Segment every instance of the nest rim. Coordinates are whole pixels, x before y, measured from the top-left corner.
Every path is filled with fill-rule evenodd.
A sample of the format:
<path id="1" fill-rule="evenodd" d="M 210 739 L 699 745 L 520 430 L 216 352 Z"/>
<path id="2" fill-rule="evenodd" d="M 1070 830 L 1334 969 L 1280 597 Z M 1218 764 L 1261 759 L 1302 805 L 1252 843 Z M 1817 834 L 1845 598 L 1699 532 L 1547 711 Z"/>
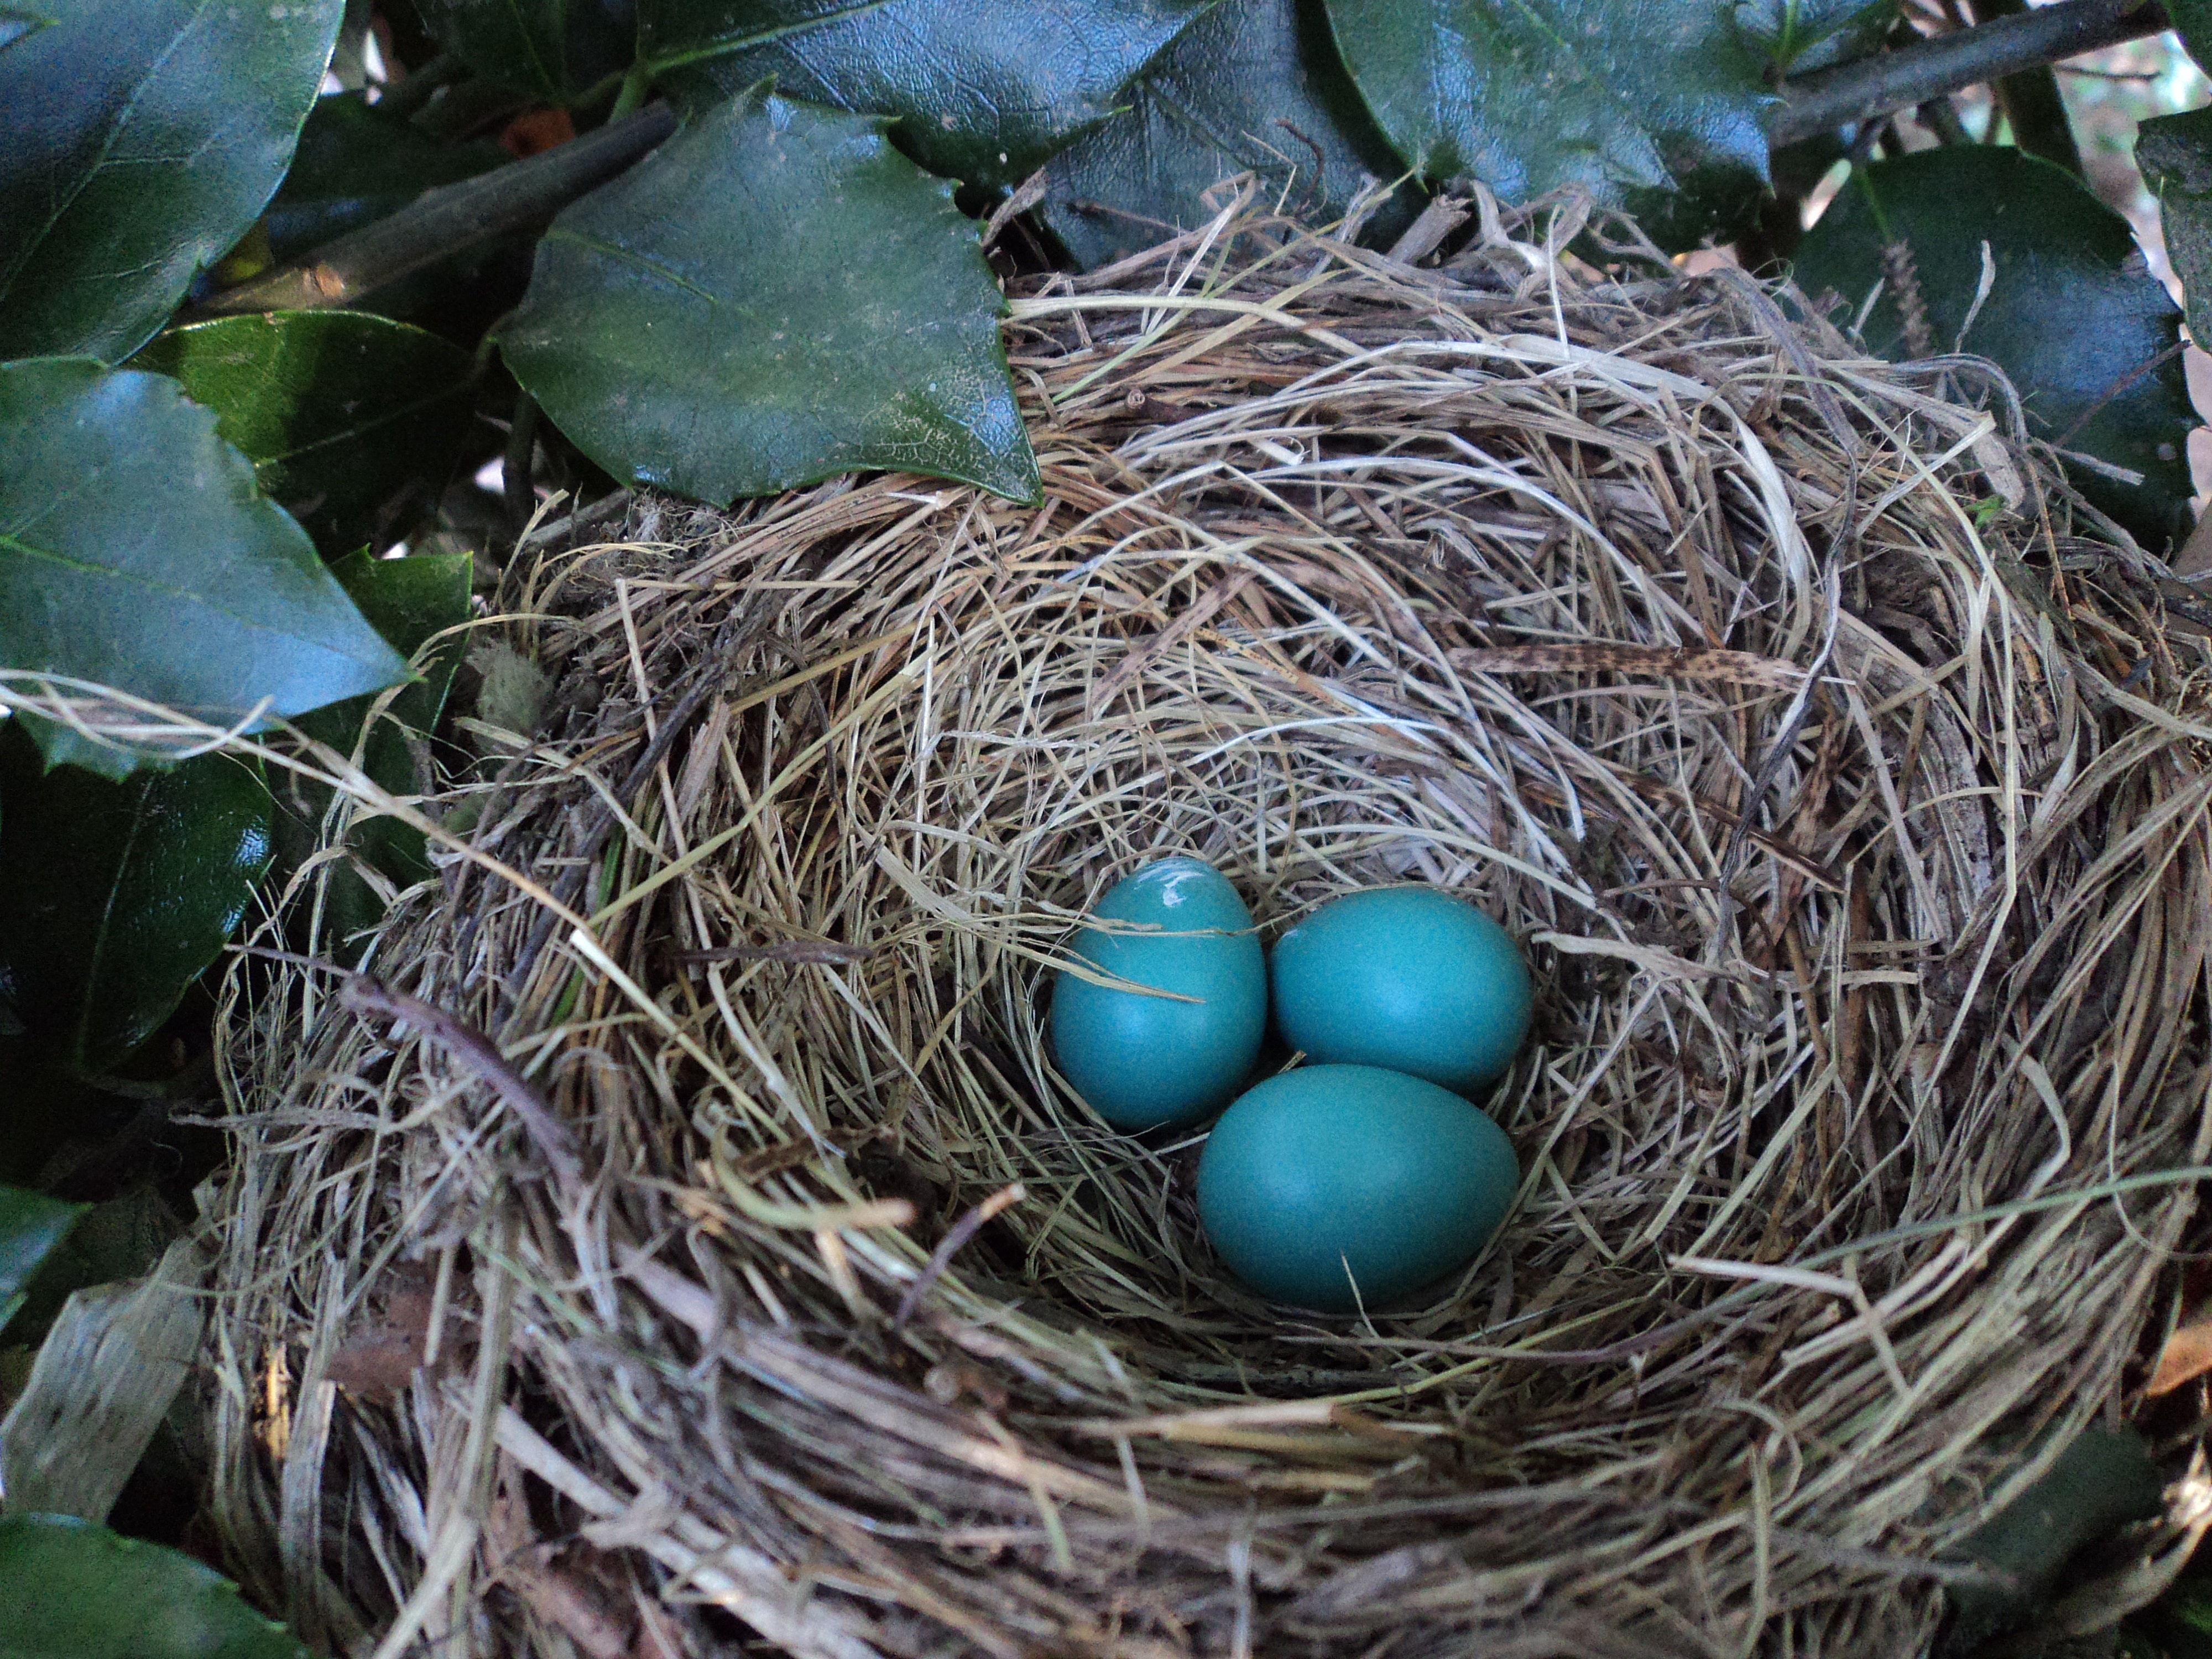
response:
<path id="1" fill-rule="evenodd" d="M 648 1442 L 694 1482 L 690 1509 L 628 1542 L 659 1595 L 708 1590 L 799 1653 L 924 1651 L 950 1631 L 990 1652 L 1099 1644 L 1116 1608 L 1166 1598 L 1121 1650 L 1350 1650 L 1413 1587 L 1437 1610 L 1412 1621 L 1418 1651 L 1480 1631 L 1534 1652 L 1914 1651 L 1940 1618 L 1940 1557 L 2109 1411 L 2192 1203 L 2178 1175 L 2212 1153 L 2212 1121 L 2184 1079 L 2203 1043 L 2203 949 L 2177 918 L 2212 887 L 2201 825 L 2203 693 L 2160 621 L 2154 570 L 2009 439 L 1757 293 L 1657 278 L 1640 296 L 1554 251 L 1540 218 L 1486 228 L 1444 273 L 1413 271 L 1267 222 L 1222 222 L 1104 275 L 1133 292 L 1060 279 L 1012 307 L 1017 374 L 1032 380 L 1048 507 L 1017 512 L 969 489 L 896 477 L 822 486 L 724 517 L 644 501 L 627 539 L 545 554 L 510 570 L 500 611 L 526 649 L 590 649 L 678 731 L 635 781 L 604 705 L 565 738 L 557 765 L 507 756 L 465 844 L 447 834 L 440 884 L 375 936 L 372 971 L 490 1012 L 600 1176 L 639 1183 L 623 1221 L 564 1217 L 587 1184 L 515 1180 L 475 1112 L 484 1080 L 425 1039 L 332 1020 L 312 981 L 232 980 L 240 1173 L 227 1196 L 230 1444 L 264 1447 L 276 1389 L 246 1366 L 295 1353 L 310 1389 L 342 1367 L 349 1321 L 377 1304 L 374 1273 L 404 1249 L 434 1263 L 441 1318 L 459 1318 L 473 1277 L 476 1366 L 366 1401 L 343 1486 L 384 1516 L 382 1577 L 345 1580 L 301 1540 L 320 1499 L 287 1457 L 242 1460 L 222 1520 L 236 1548 L 312 1624 L 337 1634 L 381 1602 L 434 1632 L 441 1523 L 523 1469 L 615 1538 Z M 1531 1046 L 1489 1103 L 1522 1153 L 1523 1186 L 1501 1235 L 1440 1302 L 1336 1319 L 1269 1309 L 1204 1267 L 1180 1190 L 1188 1134 L 1132 1139 L 1083 1121 L 1044 1050 L 1038 990 L 1089 901 L 1152 853 L 1208 856 L 1240 885 L 1269 937 L 1297 909 L 1374 878 L 1410 819 L 1425 832 L 1401 878 L 1487 894 L 1528 945 L 1546 1042 Z M 1092 730 L 1134 687 L 1162 722 L 1209 705 L 1200 684 L 1356 731 L 1310 780 L 1325 851 L 1272 867 L 1204 803 L 1267 785 L 1262 738 L 1127 744 Z M 1078 812 L 1046 820 L 930 811 L 926 763 L 992 734 L 1082 734 L 1050 761 L 1108 778 Z M 1717 1088 L 1734 1141 L 1686 1132 L 1667 1154 L 1686 1174 L 1637 1194 L 1626 1245 L 1585 1214 L 1613 1189 L 1583 1160 L 1628 1166 L 1671 1133 L 1607 1082 L 1655 1007 L 1684 1100 Z M 1433 413 L 1469 398 L 1464 347 L 1479 343 L 1492 416 L 1533 434 L 1509 463 L 1462 457 L 1454 508 L 1510 603 L 1467 639 L 1452 555 L 1405 556 L 1466 438 Z M 641 1309 L 665 1325 L 659 1370 L 799 1396 L 779 1471 L 690 1426 L 623 1370 Z M 888 1227 L 915 1170 L 855 1174 L 897 1104 L 889 1054 L 938 1122 L 921 1186 L 953 1182 L 922 1237 Z M 1602 465 L 1559 459 L 1577 445 L 1632 447 L 1689 503 L 1660 526 L 1686 548 L 1678 588 Z M 338 1221 L 325 1199 L 285 1199 L 279 1172 L 359 1186 L 364 1110 L 413 1218 Z M 1767 999 L 1778 1079 L 1757 1102 L 1688 983 Z M 811 750 L 884 761 L 874 817 L 774 781 Z M 1809 854 L 1808 793 L 1845 777 L 1891 835 Z M 1570 930 L 1595 886 L 1578 859 L 1640 873 L 1612 902 L 1641 906 L 1637 938 Z M 526 1589 L 502 1601 L 476 1556 L 449 1567 L 509 1632 L 562 1627 Z M 781 1610 L 770 1592 L 792 1560 L 829 1549 L 850 1584 Z M 1436 750 L 1514 781 L 1486 808 L 1431 793 Z M 823 659 L 794 623 L 858 608 L 921 618 L 846 640 Z M 908 930 L 887 943 L 819 895 L 906 895 Z M 1842 1195 L 1778 1234 L 1799 1165 L 1826 1158 Z M 2140 697 L 2099 668 L 2111 635 L 2166 653 Z M 997 634 L 1000 656 L 947 657 L 916 644 L 942 618 Z M 805 978 L 814 1048 L 770 1037 L 781 987 Z M 932 825 L 1005 833 L 965 865 L 920 853 Z M 671 1108 L 685 1061 L 728 1109 L 686 1129 Z M 605 858 L 561 837 L 571 799 L 605 800 Z M 1867 598 L 1871 544 L 1944 599 L 1948 631 L 1907 580 Z M 324 1263 L 272 1286 L 272 1237 L 319 1241 Z M 1601 599 L 1605 629 L 1542 597 L 1559 568 Z M 1698 386 L 1698 414 L 1661 438 L 1620 434 Z M 1396 549 L 1388 560 L 1328 527 L 1324 492 Z M 246 1103 L 305 1090 L 304 1125 L 255 1127 Z M 690 842 L 659 839 L 715 793 L 738 804 Z M 1392 441 L 1356 418 L 1364 398 L 1419 411 Z M 2095 1307 L 2118 1332 L 2066 1345 L 2059 1311 Z M 1448 722 L 1449 687 L 1522 745 Z M 731 594 L 770 599 L 784 627 L 732 623 Z M 670 970 L 670 954 L 749 943 L 752 957 Z M 525 1303 L 586 1357 L 515 1334 Z M 827 1084 L 824 1033 L 843 1010 L 848 1075 Z M 920 951 L 895 996 L 866 980 L 885 957 Z M 1088 641 L 1078 671 L 1042 665 L 1035 641 Z M 1729 1393 L 1753 1356 L 1798 1384 Z M 683 894 L 659 941 L 622 922 Z M 1002 717 L 927 727 L 960 695 Z M 1022 575 L 1057 509 L 1058 567 Z M 931 936 L 954 965 L 945 994 L 923 982 Z M 422 1196 L 450 1177 L 474 1197 L 441 1217 Z M 1576 725 L 1608 698 L 1665 712 Z M 1763 970 L 1749 945 L 1760 899 L 1774 901 Z M 724 878 L 698 849 L 758 842 Z M 750 651 L 751 687 L 736 696 L 721 658 Z M 829 1474 L 839 1452 L 884 1466 L 866 1480 Z M 1516 1548 L 1511 1509 L 1558 1524 Z M 890 1008 L 915 1027 L 896 1040 L 863 1029 Z"/>

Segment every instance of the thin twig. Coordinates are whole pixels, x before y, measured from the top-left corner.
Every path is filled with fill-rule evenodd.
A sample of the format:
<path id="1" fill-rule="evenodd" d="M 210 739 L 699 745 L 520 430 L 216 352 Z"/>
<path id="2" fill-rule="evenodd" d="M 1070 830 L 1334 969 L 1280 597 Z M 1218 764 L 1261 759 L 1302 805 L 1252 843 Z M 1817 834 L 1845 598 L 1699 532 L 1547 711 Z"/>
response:
<path id="1" fill-rule="evenodd" d="M 1781 90 L 1785 101 L 1769 123 L 1769 142 L 1778 147 L 1919 105 L 1941 95 L 2164 31 L 2172 26 L 2160 5 L 2141 0 L 2064 0 L 2054 4 L 1855 61 L 1828 71 L 1785 82 Z"/>
<path id="2" fill-rule="evenodd" d="M 468 247 L 547 219 L 568 203 L 626 169 L 676 131 L 678 118 L 665 105 L 658 104 L 542 154 L 466 180 L 429 190 L 404 209 L 327 244 L 301 261 L 210 296 L 197 309 L 204 314 L 340 307 L 355 304 L 377 290 Z"/>
<path id="3" fill-rule="evenodd" d="M 738 945 L 672 952 L 668 958 L 672 964 L 688 966 L 704 965 L 724 962 L 769 962 L 806 965 L 848 965 L 867 962 L 875 953 L 872 947 L 848 945 L 830 941 L 793 940 L 767 945 Z"/>
<path id="4" fill-rule="evenodd" d="M 1012 1206 L 1024 1200 L 1027 1195 L 1024 1184 L 1016 1182 L 997 1191 L 963 1214 L 946 1233 L 920 1273 L 902 1298 L 892 1320 L 893 1330 L 903 1328 L 950 1264 L 954 1255 L 973 1238 L 984 1224 Z"/>
<path id="5" fill-rule="evenodd" d="M 516 1115 L 563 1187 L 574 1186 L 580 1176 L 573 1136 L 534 1090 L 508 1063 L 486 1035 L 453 1016 L 414 997 L 393 990 L 368 975 L 352 975 L 339 988 L 339 1006 L 358 1013 L 375 1015 L 411 1025 L 422 1036 L 439 1043 L 485 1082 Z"/>

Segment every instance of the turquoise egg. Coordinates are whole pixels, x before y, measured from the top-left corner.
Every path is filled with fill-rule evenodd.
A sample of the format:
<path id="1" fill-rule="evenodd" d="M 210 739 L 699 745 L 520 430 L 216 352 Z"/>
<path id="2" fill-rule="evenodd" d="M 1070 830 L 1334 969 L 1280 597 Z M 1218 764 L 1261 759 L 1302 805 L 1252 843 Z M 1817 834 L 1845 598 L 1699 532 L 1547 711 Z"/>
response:
<path id="1" fill-rule="evenodd" d="M 1313 1061 L 1376 1066 L 1419 1077 L 1461 1093 L 1472 1093 L 1504 1073 L 1528 1034 L 1533 1004 L 1533 981 L 1516 944 L 1498 923 L 1470 905 L 1433 888 L 1409 887 L 1358 891 L 1328 901 L 1283 935 L 1272 951 L 1269 972 L 1276 1018 L 1284 1038 Z"/>
<path id="2" fill-rule="evenodd" d="M 1218 1256 L 1240 1279 L 1270 1299 L 1334 1313 L 1383 1307 L 1440 1279 L 1470 1262 L 1503 1221 L 1518 1184 L 1518 1163 L 1508 1138 L 1491 1118 L 1458 1094 L 1415 1078 L 1361 1065 L 1306 1066 L 1267 1079 L 1240 1097 L 1216 1123 L 1202 1152 L 1196 1182 L 1200 1218 Z"/>
<path id="3" fill-rule="evenodd" d="M 1073 953 L 1112 975 L 1197 1000 L 1180 1001 L 1096 985 L 1063 969 L 1056 975 L 1049 1025 L 1058 1066 L 1066 1081 L 1102 1118 L 1125 1132 L 1193 1121 L 1223 1106 L 1249 1076 L 1266 1030 L 1267 970 L 1250 914 L 1232 885 L 1212 866 L 1193 857 L 1173 857 L 1149 865 L 1111 888 L 1092 912 L 1099 919 L 1156 926 L 1167 937 L 1083 929 L 1072 944 Z"/>

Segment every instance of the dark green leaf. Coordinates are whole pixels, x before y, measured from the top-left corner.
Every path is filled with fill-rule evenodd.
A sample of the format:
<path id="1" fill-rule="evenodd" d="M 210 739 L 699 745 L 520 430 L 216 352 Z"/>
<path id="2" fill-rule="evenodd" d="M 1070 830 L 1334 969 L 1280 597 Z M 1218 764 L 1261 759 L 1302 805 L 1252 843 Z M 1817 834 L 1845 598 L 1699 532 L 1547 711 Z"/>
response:
<path id="1" fill-rule="evenodd" d="M 1006 187 L 1025 177 L 1077 133 L 1111 114 L 1132 76 L 1212 0 L 1062 0 L 1055 5 L 1009 9 L 1000 0 L 639 0 L 640 56 L 664 70 L 692 63 L 697 69 L 668 82 L 672 94 L 696 106 L 735 94 L 769 76 L 784 94 L 854 112 L 899 117 L 893 141 L 929 170 L 988 187 Z"/>
<path id="2" fill-rule="evenodd" d="M 241 719 L 258 708 L 284 716 L 398 682 L 407 672 L 325 568 L 297 523 L 257 492 L 250 462 L 216 436 L 215 414 L 186 402 L 176 380 L 134 371 L 108 371 L 85 359 L 46 359 L 0 366 L 0 665 L 89 679 L 217 721 Z"/>
<path id="3" fill-rule="evenodd" d="M 23 1304 L 28 1283 L 43 1263 L 64 1239 L 87 1206 L 64 1201 L 19 1188 L 0 1186 L 0 1327 L 4 1327 Z"/>
<path id="4" fill-rule="evenodd" d="M 1862 168 L 1808 235 L 1796 257 L 1796 279 L 1808 295 L 1840 295 L 1852 314 L 1879 283 L 1886 285 L 1864 330 L 1870 348 L 1899 358 L 1956 349 L 1981 278 L 1983 243 L 1990 246 L 1996 281 L 1963 345 L 2000 363 L 2021 393 L 2033 434 L 2144 477 L 2133 486 L 2075 466 L 2072 483 L 2154 552 L 2187 530 L 2191 484 L 2185 441 L 2195 422 L 2178 346 L 2179 313 L 2137 251 L 2128 223 L 2063 169 L 2009 149 L 1969 145 L 1929 150 Z M 1885 247 L 1908 249 L 1927 331 L 1910 328 L 1885 272 Z"/>
<path id="5" fill-rule="evenodd" d="M 316 311 L 237 315 L 171 329 L 147 345 L 131 366 L 174 375 L 194 401 L 216 410 L 218 433 L 252 459 L 260 489 L 291 512 L 325 547 L 356 547 L 379 530 L 380 510 L 410 483 L 441 488 L 471 419 L 474 374 L 470 355 L 433 334 L 383 318 L 356 312 Z"/>
<path id="6" fill-rule="evenodd" d="M 48 26 L 52 20 L 49 15 L 14 5 L 0 5 L 0 51 L 15 45 L 37 30 Z"/>
<path id="7" fill-rule="evenodd" d="M 532 97 L 561 104 L 576 100 L 627 68 L 632 58 L 634 0 L 416 0 L 420 16 L 444 47 L 462 59 L 477 75 Z"/>
<path id="8" fill-rule="evenodd" d="M 2134 1431 L 2090 1428 L 2069 1444 L 2038 1480 L 1961 1543 L 1957 1553 L 1964 1559 L 2009 1576 L 2011 1588 L 1954 1586 L 1948 1592 L 1956 1613 L 1950 1646 L 1957 1651 L 2026 1617 L 2052 1596 L 2069 1558 L 2131 1522 L 2152 1518 L 2161 1512 L 2161 1481 L 2144 1442 Z"/>
<path id="9" fill-rule="evenodd" d="M 1806 74 L 1875 51 L 1899 14 L 1898 0 L 1741 0 L 1735 9 L 1737 24 L 1752 43 L 1777 70 Z"/>
<path id="10" fill-rule="evenodd" d="M 278 186 L 333 48 L 344 0 L 278 0 L 273 4 L 212 4 L 204 0 L 46 0 L 54 22 L 0 55 L 0 358 L 81 353 L 114 362 L 130 355 L 155 331 L 200 273 L 243 236 Z"/>
<path id="11" fill-rule="evenodd" d="M 529 292 L 501 343 L 515 375 L 583 453 L 611 473 L 720 504 L 862 468 L 892 468 L 962 479 L 1018 499 L 1034 497 L 1037 475 L 1007 370 L 998 321 L 1004 302 L 983 258 L 975 226 L 951 206 L 951 185 L 927 177 L 884 142 L 881 121 L 820 110 L 754 90 L 708 112 L 637 167 L 563 210 L 541 242 Z"/>
<path id="12" fill-rule="evenodd" d="M 2212 1575 L 2193 1560 L 2191 1565 L 2159 1600 L 2132 1620 L 2155 1634 L 2156 1644 L 2136 1650 L 2162 1655 L 2165 1659 L 2212 1659 Z"/>
<path id="13" fill-rule="evenodd" d="M 1366 178 L 1392 181 L 1403 167 L 1365 111 L 1337 58 L 1322 0 L 1223 0 L 1176 38 L 1127 88 L 1129 108 L 1090 131 L 1048 163 L 1044 220 L 1077 261 L 1089 270 L 1158 240 L 1162 225 L 1188 228 L 1202 221 L 1201 192 L 1227 177 L 1251 169 L 1266 182 L 1267 198 L 1318 223 L 1340 218 Z M 1398 193 L 1367 222 L 1373 239 L 1385 244 L 1406 227 L 1418 203 L 1409 188 Z"/>
<path id="14" fill-rule="evenodd" d="M 1476 179 L 1514 203 L 1576 184 L 1672 224 L 1646 228 L 1678 244 L 1756 198 L 1768 176 L 1763 112 L 1772 101 L 1759 56 L 1736 27 L 1732 0 L 1327 0 L 1345 63 L 1374 116 L 1401 153 L 1430 179 Z M 1674 196 L 1693 191 L 1694 201 L 1677 206 Z"/>
<path id="15" fill-rule="evenodd" d="M 329 568 L 368 620 L 395 652 L 414 662 L 421 677 L 400 690 L 390 703 L 389 716 L 410 730 L 426 734 L 435 729 L 466 643 L 458 634 L 438 641 L 434 652 L 418 661 L 416 656 L 434 640 L 468 621 L 473 562 L 467 554 L 376 558 L 359 551 L 334 562 Z M 298 726 L 308 734 L 349 751 L 374 699 L 362 696 L 301 717 Z M 381 786 L 395 790 L 411 784 L 411 762 L 406 769 L 389 772 L 368 769 Z"/>
<path id="16" fill-rule="evenodd" d="M 6 1659 L 307 1659 L 307 1651 L 279 1625 L 247 1607 L 231 1582 L 181 1552 L 130 1539 L 91 1522 L 55 1516 L 9 1516 L 0 1519 L 0 1649 Z"/>
<path id="17" fill-rule="evenodd" d="M 272 804 L 257 765 L 216 753 L 115 782 L 68 766 L 47 771 L 27 735 L 0 727 L 0 865 L 10 878 L 0 892 L 0 993 L 40 1047 L 78 1070 L 101 1071 L 127 1055 L 158 1028 L 242 919 L 270 860 Z"/>
<path id="18" fill-rule="evenodd" d="M 416 769 L 406 734 L 434 732 L 465 651 L 465 640 L 454 630 L 470 617 L 471 560 L 466 555 L 375 559 L 362 552 L 336 562 L 331 568 L 392 648 L 414 659 L 423 677 L 392 697 L 387 714 L 363 730 L 375 699 L 358 697 L 302 717 L 297 723 L 303 732 L 349 756 L 358 753 L 362 769 L 381 788 L 402 795 L 417 793 Z M 364 866 L 402 889 L 432 874 L 422 833 L 393 817 L 381 817 L 356 821 L 345 838 L 352 860 L 337 865 L 325 893 L 319 932 L 310 945 L 319 949 L 321 940 L 343 942 L 380 917 L 385 903 L 360 870 Z M 279 869 L 295 868 L 316 847 L 332 794 L 325 787 L 289 776 L 277 785 L 276 839 Z"/>
<path id="19" fill-rule="evenodd" d="M 442 144 L 410 124 L 380 114 L 358 92 L 320 97 L 307 118 L 290 170 L 263 217 L 273 259 L 283 263 L 408 204 L 425 190 L 474 177 L 512 159 L 493 142 Z"/>
<path id="20" fill-rule="evenodd" d="M 10 1337 L 18 1340 L 42 1340 L 71 1294 L 79 1290 L 136 1278 L 151 1271 L 171 1243 L 182 1234 L 181 1224 L 151 1182 L 141 1182 L 117 1197 L 90 1206 L 27 1285 L 24 1304 Z"/>
<path id="21" fill-rule="evenodd" d="M 2199 111 L 2147 120 L 2141 124 L 2135 155 L 2143 178 L 2160 201 L 2165 240 L 2171 263 L 2183 286 L 2189 331 L 2193 342 L 2212 343 L 2212 111 Z"/>

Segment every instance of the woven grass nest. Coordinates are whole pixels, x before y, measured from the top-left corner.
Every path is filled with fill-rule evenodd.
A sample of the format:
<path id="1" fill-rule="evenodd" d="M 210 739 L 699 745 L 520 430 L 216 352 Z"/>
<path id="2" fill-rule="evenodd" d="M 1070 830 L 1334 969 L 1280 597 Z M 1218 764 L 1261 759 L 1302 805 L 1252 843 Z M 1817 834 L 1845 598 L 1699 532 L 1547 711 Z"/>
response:
<path id="1" fill-rule="evenodd" d="M 2057 486 L 1986 364 L 1880 365 L 1737 274 L 1682 276 L 1573 204 L 1508 218 L 1487 203 L 1465 252 L 1420 270 L 1263 218 L 1226 219 L 1093 277 L 1018 286 L 1006 337 L 1044 478 L 1041 507 L 905 476 L 843 479 L 720 514 L 641 497 L 602 545 L 527 542 L 480 629 L 544 672 L 544 717 L 420 804 L 356 799 L 439 823 L 438 865 L 355 950 L 375 983 L 242 958 L 223 1050 L 237 1151 L 218 1203 L 219 1520 L 234 1559 L 313 1640 L 366 1655 L 1911 1655 L 1936 1639 L 1960 1544 L 2087 1425 L 2117 1418 L 2147 1328 L 2156 1336 L 2207 1151 L 2205 662 L 2197 636 L 2167 629 L 2158 567 Z M 1216 1269 L 1193 1212 L 1198 1134 L 1111 1133 L 1056 1079 L 1043 1036 L 1048 981 L 1087 904 L 1141 861 L 1173 850 L 1214 861 L 1273 935 L 1332 893 L 1416 881 L 1474 899 L 1522 940 L 1538 982 L 1534 1039 L 1490 1102 L 1525 1171 L 1503 1233 L 1441 1300 L 1354 1320 L 1263 1305 Z M 1577 231 L 1615 246 L 1612 274 L 1559 252 Z"/>

